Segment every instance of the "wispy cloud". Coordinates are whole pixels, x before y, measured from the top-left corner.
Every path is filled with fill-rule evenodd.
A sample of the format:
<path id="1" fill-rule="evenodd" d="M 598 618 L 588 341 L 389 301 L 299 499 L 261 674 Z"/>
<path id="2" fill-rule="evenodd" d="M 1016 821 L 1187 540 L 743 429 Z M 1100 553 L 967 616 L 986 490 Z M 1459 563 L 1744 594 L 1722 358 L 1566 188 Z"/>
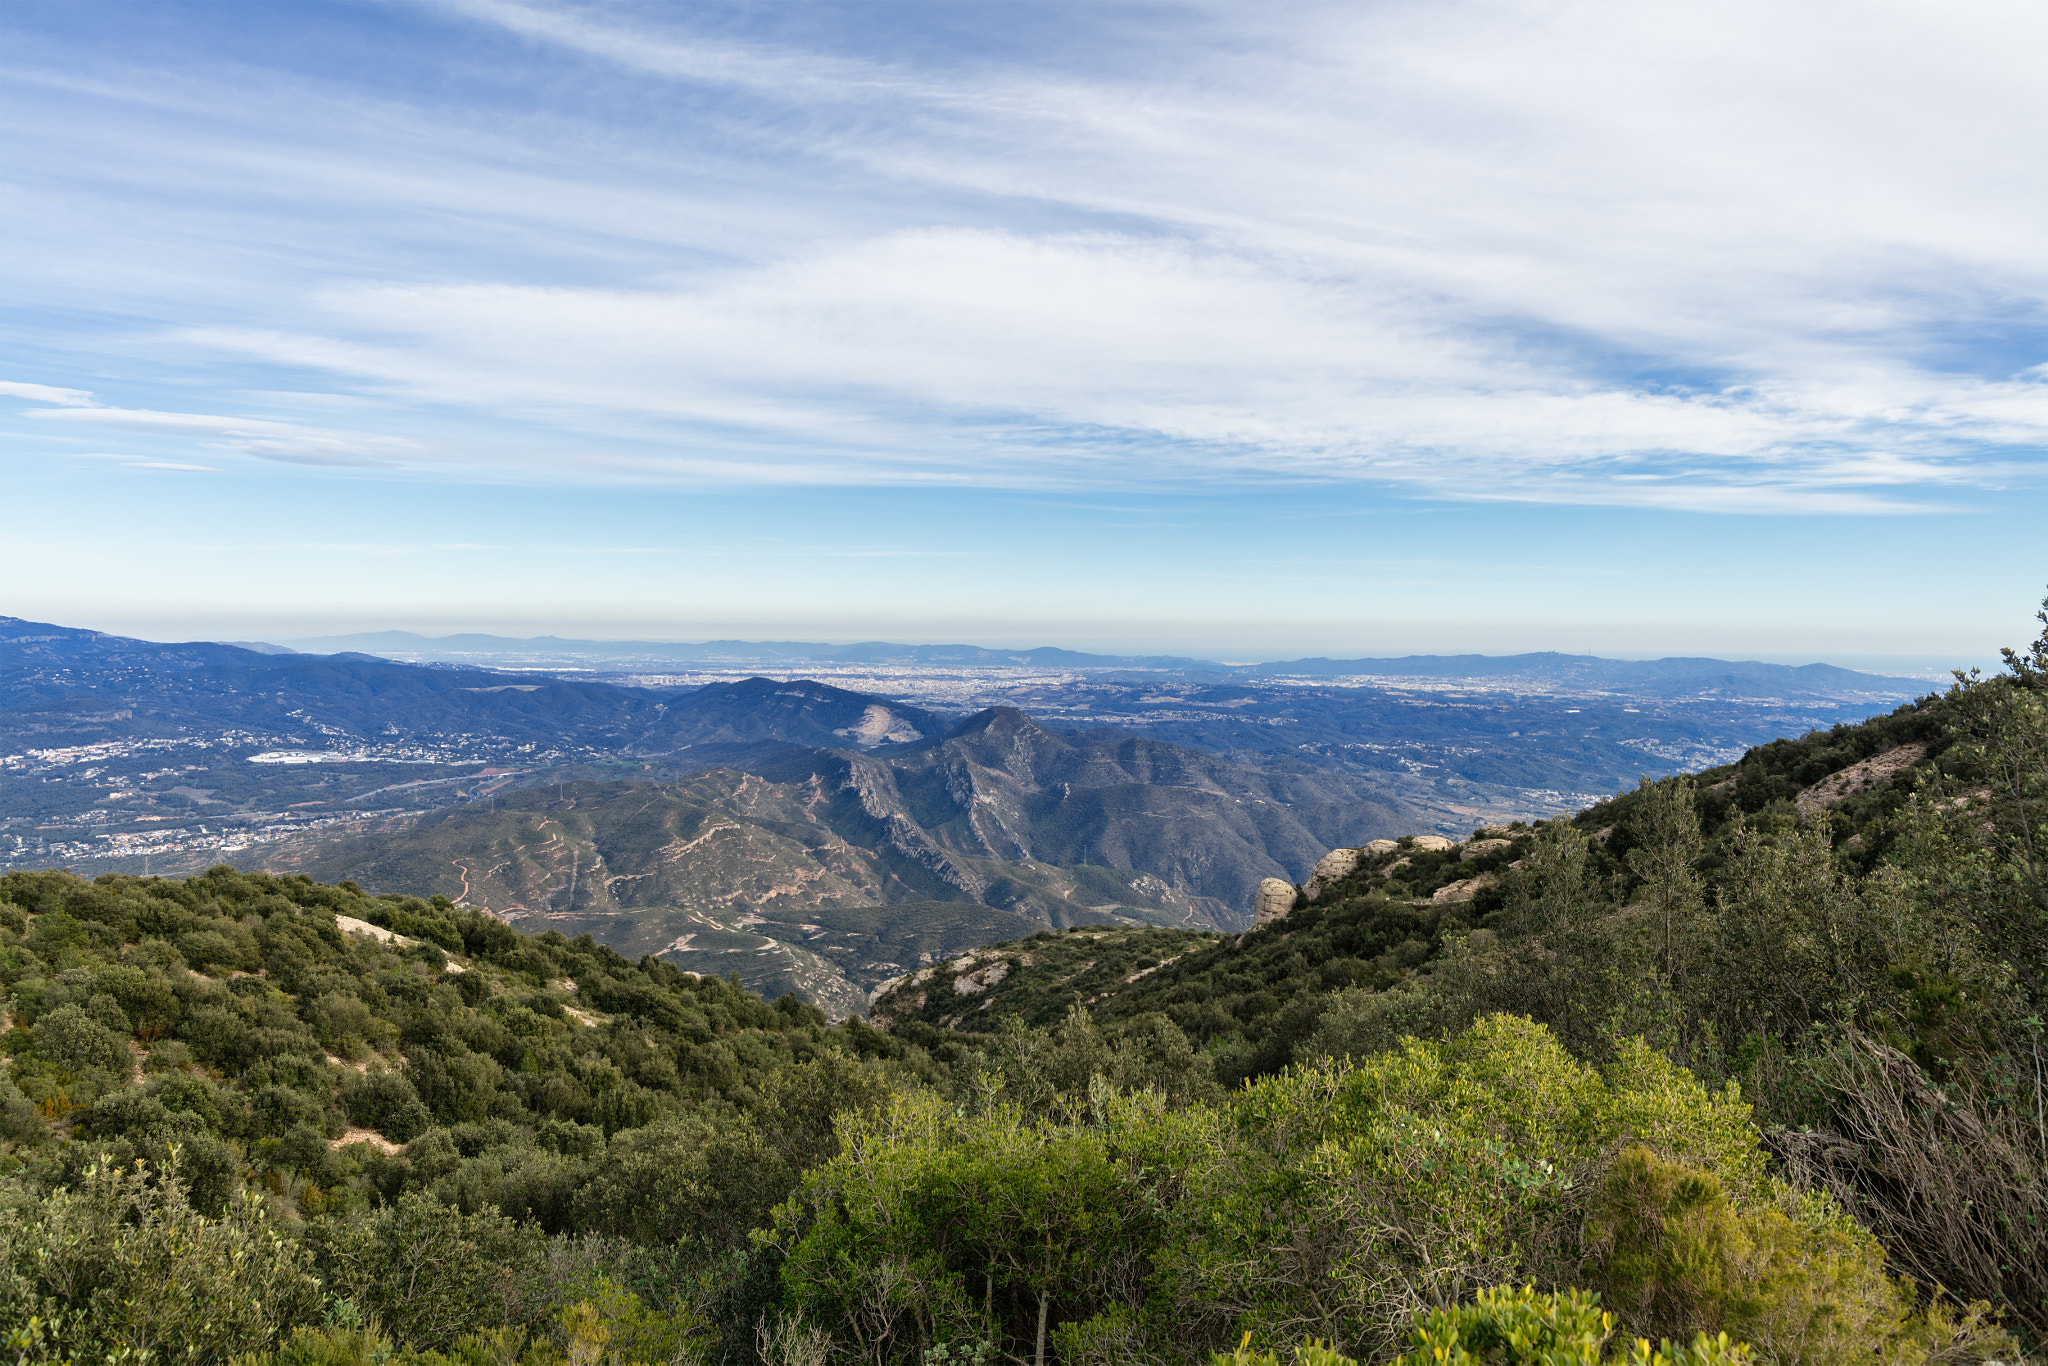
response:
<path id="1" fill-rule="evenodd" d="M 2048 126 L 2029 53 L 2048 37 L 2048 11 L 1825 2 L 1792 23 L 1774 6 L 1519 9 L 1488 4 L 1187 8 L 1163 26 L 1110 7 L 1070 12 L 1071 40 L 976 46 L 950 32 L 891 43 L 892 10 L 868 39 L 792 9 L 751 27 L 727 11 L 450 0 L 418 12 L 518 52 L 516 90 L 480 83 L 443 96 L 201 68 L 129 98 L 112 79 L 60 87 L 96 127 L 131 132 L 116 179 L 155 204 L 207 289 L 239 277 L 224 306 L 120 262 L 156 316 L 150 341 L 199 371 L 219 365 L 265 418 L 98 406 L 92 394 L 35 383 L 1 384 L 42 422 L 150 433 L 212 451 L 292 464 L 430 466 L 438 477 L 549 482 L 1068 488 L 1286 481 L 1383 485 L 1460 501 L 1832 514 L 1914 513 L 2041 481 L 2048 442 Z M 186 168 L 216 184 L 241 175 L 277 189 L 188 207 L 166 188 Z M 245 244 L 221 258 L 224 219 L 244 235 L 287 222 L 302 259 Z M 65 183 L 62 146 L 34 154 L 32 186 Z"/>
<path id="2" fill-rule="evenodd" d="M 420 453 L 417 443 L 401 438 L 329 431 L 272 421 L 220 415 L 139 410 L 94 406 L 27 410 L 26 418 L 67 425 L 97 427 L 170 436 L 219 439 L 201 443 L 211 448 L 250 456 L 259 459 L 298 464 L 357 467 L 390 465 L 395 459 Z"/>
<path id="3" fill-rule="evenodd" d="M 85 407 L 93 406 L 96 401 L 93 395 L 87 391 L 54 387 L 40 384 L 19 382 L 0 382 L 0 394 L 27 399 L 36 402 Z"/>

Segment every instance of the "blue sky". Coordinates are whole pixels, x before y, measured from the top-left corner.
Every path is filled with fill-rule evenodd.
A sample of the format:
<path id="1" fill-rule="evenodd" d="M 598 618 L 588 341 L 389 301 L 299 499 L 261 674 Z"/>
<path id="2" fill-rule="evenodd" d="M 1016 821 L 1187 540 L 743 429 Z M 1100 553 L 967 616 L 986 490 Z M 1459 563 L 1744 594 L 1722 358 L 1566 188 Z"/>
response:
<path id="1" fill-rule="evenodd" d="M 588 635 L 942 639 L 1259 656 L 1543 648 L 1892 663 L 1977 660 L 2027 638 L 2048 571 L 2048 176 L 2047 11 L 2035 4 L 639 5 L 101 3 L 0 8 L 0 374 L 1 612 L 158 636 L 283 636 L 386 627 Z"/>

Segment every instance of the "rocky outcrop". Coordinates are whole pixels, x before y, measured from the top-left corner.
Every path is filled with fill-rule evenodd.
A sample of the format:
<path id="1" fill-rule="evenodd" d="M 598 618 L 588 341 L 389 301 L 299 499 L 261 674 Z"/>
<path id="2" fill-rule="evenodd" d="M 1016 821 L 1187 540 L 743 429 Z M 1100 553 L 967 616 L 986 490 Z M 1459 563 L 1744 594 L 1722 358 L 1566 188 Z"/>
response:
<path id="1" fill-rule="evenodd" d="M 1415 852 L 1439 852 L 1448 850 L 1454 847 L 1454 842 L 1442 836 L 1430 835 L 1418 835 L 1409 838 L 1409 848 Z"/>
<path id="2" fill-rule="evenodd" d="M 1339 848 L 1331 851 L 1317 862 L 1304 889 L 1305 900 L 1310 903 L 1317 901 L 1324 889 L 1355 871 L 1363 860 L 1363 851 L 1353 848 Z M 1391 847 L 1393 842 L 1383 841 Z"/>
<path id="3" fill-rule="evenodd" d="M 1482 858 L 1498 850 L 1510 848 L 1513 842 L 1504 838 L 1489 838 L 1470 841 L 1461 849 L 1460 856 L 1461 861 L 1471 861 Z"/>
<path id="4" fill-rule="evenodd" d="M 1801 816 L 1809 816 L 1861 791 L 1887 784 L 1899 773 L 1917 763 L 1926 756 L 1928 748 L 1924 743 L 1914 742 L 1901 745 L 1852 765 L 1826 777 L 1796 795 L 1794 803 Z"/>
<path id="5" fill-rule="evenodd" d="M 1008 974 L 1011 964 L 1006 960 L 999 960 L 977 971 L 962 973 L 954 979 L 953 986 L 955 993 L 961 995 L 975 995 L 999 984 Z"/>
<path id="6" fill-rule="evenodd" d="M 1254 899 L 1252 928 L 1256 930 L 1274 921 L 1283 919 L 1292 911 L 1297 893 L 1294 885 L 1280 879 L 1268 877 L 1259 883 Z"/>
<path id="7" fill-rule="evenodd" d="M 1377 858 L 1396 852 L 1399 847 L 1398 841 L 1390 839 L 1375 839 L 1360 847 L 1359 853 L 1368 858 Z"/>

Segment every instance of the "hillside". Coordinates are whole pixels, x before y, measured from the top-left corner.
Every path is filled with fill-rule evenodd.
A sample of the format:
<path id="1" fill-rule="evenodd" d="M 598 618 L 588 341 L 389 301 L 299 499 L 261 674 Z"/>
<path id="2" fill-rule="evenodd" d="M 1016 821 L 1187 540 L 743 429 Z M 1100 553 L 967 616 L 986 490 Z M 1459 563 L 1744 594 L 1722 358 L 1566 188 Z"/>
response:
<path id="1" fill-rule="evenodd" d="M 978 1036 L 1012 1021 L 1036 1028 L 1055 1024 L 1078 1004 L 1111 1031 L 1149 1015 L 1163 1015 L 1211 1058 L 1217 1078 L 1227 1084 L 1278 1071 L 1303 1053 L 1323 1016 L 1349 991 L 1383 992 L 1410 981 L 1441 955 L 1446 939 L 1474 929 L 1498 898 L 1475 900 L 1466 883 L 1493 877 L 1530 848 L 1535 834 L 1502 831 L 1496 848 L 1466 846 L 1426 852 L 1404 840 L 1274 924 L 1236 936 L 1153 928 L 1075 928 L 987 946 L 884 984 L 870 1012 L 875 1024 L 901 1031 L 909 1021 Z"/>
<path id="2" fill-rule="evenodd" d="M 1372 838 L 1415 817 L 1403 804 L 1381 796 L 1369 785 L 1303 769 L 1288 773 L 1234 764 L 1184 747 L 1107 730 L 1056 734 L 1015 709 L 995 708 L 964 719 L 945 735 L 864 756 L 814 755 L 763 768 L 764 775 L 786 783 L 821 781 L 857 797 L 868 816 L 900 827 L 915 826 L 946 858 L 1029 860 L 1058 865 L 1126 868 L 1162 879 L 1176 890 L 1207 902 L 1204 918 L 1215 924 L 1235 924 L 1259 879 L 1294 870 L 1301 876 L 1332 842 Z"/>
<path id="3" fill-rule="evenodd" d="M 1997 1305 L 2034 1335 L 2048 1334 L 2048 1159 L 2039 1147 L 2039 1021 L 2048 997 L 2048 869 L 2037 836 L 2048 823 L 2048 631 L 2028 653 L 2007 652 L 2007 668 L 1865 722 L 1756 747 L 1734 764 L 1653 782 L 1562 820 L 1476 831 L 1464 842 L 1417 837 L 1342 853 L 1308 889 L 1274 884 L 1281 915 L 1237 938 L 1153 928 L 1076 928 L 988 946 L 885 984 L 872 1008 L 874 1021 L 921 1045 L 991 1046 L 1022 1029 L 1097 1029 L 1111 1043 L 1171 1025 L 1226 1084 L 1380 1054 L 1407 1036 L 1446 1038 L 1501 1010 L 1541 1021 L 1574 1055 L 1600 1062 L 1638 1034 L 1701 1076 L 1739 1086 L 1788 1181 L 1825 1191 L 1881 1235 L 1897 1267 Z"/>
<path id="4" fill-rule="evenodd" d="M 785 746 L 754 751 L 753 772 L 713 771 L 675 783 L 581 783 L 499 791 L 487 807 L 469 806 L 370 834 L 271 849 L 268 863 L 373 887 L 438 893 L 526 924 L 544 922 L 634 954 L 658 952 L 691 969 L 729 973 L 761 992 L 797 991 L 839 1016 L 864 1007 L 868 990 L 887 978 L 968 947 L 1041 927 L 1128 922 L 1216 927 L 1241 925 L 1260 878 L 1304 874 L 1331 840 L 1371 838 L 1402 821 L 1401 808 L 1325 774 L 1275 776 L 1156 741 L 1094 733 L 1061 737 L 1013 711 L 989 711 L 928 740 L 882 746 L 866 753 Z"/>
<path id="5" fill-rule="evenodd" d="M 769 996 L 794 991 L 838 1017 L 864 1009 L 868 987 L 913 965 L 1041 926 L 1139 917 L 1183 924 L 1199 907 L 1156 878 L 1108 868 L 1063 868 L 1026 860 L 940 860 L 914 827 L 895 828 L 869 815 L 855 794 L 719 771 L 674 784 L 584 782 L 501 794 L 492 804 L 430 815 L 402 829 L 278 852 L 271 861 L 326 877 L 348 877 L 379 891 L 407 886 L 482 908 L 523 927 L 587 934 L 633 957 L 653 952 L 692 970 L 728 975 Z M 980 897 L 945 879 L 941 872 L 972 883 Z"/>
<path id="6" fill-rule="evenodd" d="M 1033 1025 L 1050 1024 L 1078 1000 L 1106 1022 L 1163 1012 L 1202 1046 L 1229 1052 L 1243 1076 L 1275 1070 L 1312 1045 L 1318 1021 L 1355 985 L 1381 992 L 1403 982 L 1426 982 L 1448 939 L 1479 929 L 1488 938 L 1505 929 L 1512 877 L 1543 830 L 1571 830 L 1586 838 L 1584 877 L 1589 888 L 1616 882 L 1623 905 L 1643 886 L 1631 865 L 1645 803 L 1682 780 L 1667 780 L 1593 805 L 1559 822 L 1486 828 L 1442 850 L 1415 852 L 1412 839 L 1372 857 L 1276 925 L 1238 938 L 1148 930 L 1095 928 L 992 945 L 881 990 L 874 1005 L 875 1018 L 984 1030 L 1012 1018 Z M 1843 868 L 1869 872 L 1902 836 L 1912 795 L 1937 784 L 1956 740 L 1957 702 L 1937 694 L 1870 720 L 1756 747 L 1738 761 L 1684 778 L 1702 841 L 1696 859 L 1707 898 L 1718 894 L 1736 839 L 1744 830 L 1807 827 L 1820 833 Z M 1000 962 L 999 984 L 981 987 L 991 964 Z M 949 981 L 969 978 L 969 992 L 955 994 Z"/>

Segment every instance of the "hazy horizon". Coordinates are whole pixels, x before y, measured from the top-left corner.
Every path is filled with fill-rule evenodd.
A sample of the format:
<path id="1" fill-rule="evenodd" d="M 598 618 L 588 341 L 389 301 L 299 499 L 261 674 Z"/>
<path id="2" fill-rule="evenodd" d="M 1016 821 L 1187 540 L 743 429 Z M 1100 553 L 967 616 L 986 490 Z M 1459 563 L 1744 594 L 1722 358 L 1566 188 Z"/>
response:
<path id="1" fill-rule="evenodd" d="M 1837 651 L 1825 654 L 1797 650 L 1625 649 L 1534 643 L 1505 648 L 1499 640 L 1390 634 L 1347 644 L 1305 641 L 1233 649 L 1231 639 L 1210 646 L 1132 634 L 1092 636 L 1077 632 L 1043 638 L 960 629 L 941 634 L 921 633 L 908 623 L 900 629 L 850 634 L 819 624 L 812 630 L 760 623 L 698 628 L 650 623 L 643 629 L 595 630 L 590 623 L 389 626 L 318 629 L 237 630 L 233 621 L 216 630 L 196 621 L 190 630 L 147 620 L 122 627 L 99 622 L 58 621 L 53 624 L 167 643 L 200 640 L 292 646 L 338 637 L 404 630 L 426 640 L 470 634 L 531 642 L 549 637 L 576 642 L 697 645 L 720 641 L 761 644 L 793 641 L 842 647 L 874 642 L 908 645 L 964 645 L 1018 651 L 1049 647 L 1109 655 L 1178 656 L 1234 665 L 1314 658 L 1397 658 L 1413 655 L 1511 655 L 1546 652 L 1627 660 L 1691 657 L 1797 665 L 1819 663 L 1871 673 L 1940 680 L 1953 668 L 1998 667 L 1998 645 L 1967 655 Z"/>

